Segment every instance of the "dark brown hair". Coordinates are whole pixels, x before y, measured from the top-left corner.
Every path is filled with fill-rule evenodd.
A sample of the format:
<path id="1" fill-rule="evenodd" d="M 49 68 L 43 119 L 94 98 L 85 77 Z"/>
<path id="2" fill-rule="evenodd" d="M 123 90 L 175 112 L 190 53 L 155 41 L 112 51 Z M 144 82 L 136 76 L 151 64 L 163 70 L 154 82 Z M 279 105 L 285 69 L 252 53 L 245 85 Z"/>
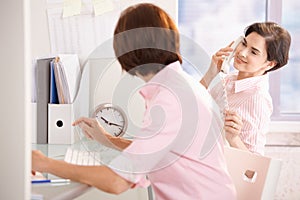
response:
<path id="1" fill-rule="evenodd" d="M 123 69 L 133 75 L 136 75 L 136 71 L 142 75 L 146 75 L 151 73 L 155 74 L 167 65 L 173 62 L 178 61 L 183 62 L 179 50 L 179 32 L 174 22 L 166 12 L 160 8 L 150 3 L 141 3 L 128 8 L 122 12 L 115 28 L 113 45 L 115 54 Z"/>
<path id="2" fill-rule="evenodd" d="M 278 63 L 271 69 L 266 71 L 267 74 L 267 72 L 276 70 L 282 67 L 287 64 L 289 57 L 289 52 L 291 40 L 291 37 L 288 31 L 283 28 L 277 24 L 273 22 L 264 22 L 260 23 L 255 23 L 249 26 L 245 29 L 245 36 L 249 35 L 250 33 L 255 32 L 259 34 L 260 36 L 264 37 L 266 42 L 267 60 L 270 61 L 275 61 Z"/>

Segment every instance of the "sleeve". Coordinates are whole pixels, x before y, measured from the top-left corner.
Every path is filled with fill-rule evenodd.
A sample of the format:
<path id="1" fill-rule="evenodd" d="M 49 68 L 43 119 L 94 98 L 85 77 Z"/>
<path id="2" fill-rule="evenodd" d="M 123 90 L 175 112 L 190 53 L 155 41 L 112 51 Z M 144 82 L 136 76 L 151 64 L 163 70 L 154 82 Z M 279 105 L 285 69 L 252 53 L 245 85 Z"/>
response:
<path id="1" fill-rule="evenodd" d="M 271 98 L 269 98 L 263 95 L 258 94 L 248 98 L 247 101 L 244 101 L 239 111 L 243 119 L 243 126 L 241 134 L 241 138 L 250 151 L 258 153 L 263 155 L 263 151 L 265 143 L 265 135 L 268 131 L 269 127 L 270 118 L 273 111 L 272 102 Z"/>
<path id="2" fill-rule="evenodd" d="M 225 84 L 226 80 L 222 80 L 221 76 L 219 75 L 216 76 L 212 84 L 209 85 L 208 91 L 216 103 L 222 111 L 228 108 L 228 106 L 227 93 Z"/>

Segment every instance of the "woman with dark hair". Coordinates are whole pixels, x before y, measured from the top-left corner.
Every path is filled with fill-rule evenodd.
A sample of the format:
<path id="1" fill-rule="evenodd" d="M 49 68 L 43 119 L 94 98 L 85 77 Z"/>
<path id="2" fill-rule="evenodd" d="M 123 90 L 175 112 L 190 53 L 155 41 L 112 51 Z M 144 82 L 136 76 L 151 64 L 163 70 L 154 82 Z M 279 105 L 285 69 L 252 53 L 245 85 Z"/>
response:
<path id="1" fill-rule="evenodd" d="M 96 166 L 79 166 L 48 158 L 37 151 L 33 151 L 32 158 L 32 170 L 51 173 L 58 176 L 87 184 L 107 192 L 119 194 L 131 188 L 139 186 L 147 186 L 150 180 L 156 199 L 186 199 L 190 200 L 211 199 L 235 199 L 235 188 L 228 173 L 223 153 L 223 140 L 220 134 L 222 126 L 218 126 L 221 121 L 219 113 L 214 111 L 211 105 L 210 96 L 206 89 L 181 69 L 181 57 L 179 51 L 179 33 L 173 21 L 165 11 L 155 5 L 146 3 L 133 6 L 126 9 L 121 15 L 115 29 L 113 43 L 116 56 L 121 65 L 123 70 L 132 75 L 139 77 L 147 83 L 141 88 L 140 93 L 145 100 L 146 108 L 144 115 L 143 124 L 133 140 L 113 136 L 105 131 L 96 119 L 83 117 L 75 121 L 73 125 L 78 125 L 86 136 L 110 147 L 120 150 L 120 155 L 113 159 L 108 165 Z M 213 141 L 206 143 L 207 136 L 216 134 Z"/>
<path id="2" fill-rule="evenodd" d="M 290 34 L 283 28 L 277 24 L 272 22 L 263 22 L 261 23 L 254 23 L 245 29 L 245 36 L 236 49 L 234 55 L 234 61 L 233 66 L 237 71 L 226 76 L 224 82 L 225 86 L 220 84 L 212 88 L 210 92 L 215 99 L 219 99 L 223 89 L 226 91 L 228 100 L 228 109 L 225 113 L 225 130 L 226 138 L 230 146 L 264 155 L 264 147 L 266 142 L 265 135 L 267 133 L 271 115 L 273 111 L 272 100 L 269 91 L 268 72 L 276 70 L 287 64 L 289 57 L 289 51 L 291 40 Z M 233 50 L 230 46 L 219 50 L 216 54 L 212 56 L 212 60 L 211 65 L 208 71 L 200 82 L 207 88 L 215 76 L 219 73 L 224 57 L 228 56 Z"/>

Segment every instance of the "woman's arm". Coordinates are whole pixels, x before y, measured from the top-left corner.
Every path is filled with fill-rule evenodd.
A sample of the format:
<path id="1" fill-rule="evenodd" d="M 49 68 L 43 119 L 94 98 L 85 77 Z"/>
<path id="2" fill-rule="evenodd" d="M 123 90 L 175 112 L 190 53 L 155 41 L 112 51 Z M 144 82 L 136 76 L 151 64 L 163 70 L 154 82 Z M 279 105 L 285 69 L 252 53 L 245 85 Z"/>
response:
<path id="1" fill-rule="evenodd" d="M 225 137 L 231 147 L 232 147 L 244 150 L 249 151 L 245 144 L 243 142 L 240 137 L 240 133 L 242 129 L 243 125 L 242 119 L 241 118 L 236 112 L 232 111 L 226 111 L 225 114 L 224 131 L 225 129 Z"/>
<path id="2" fill-rule="evenodd" d="M 249 150 L 245 145 L 238 135 L 236 135 L 226 134 L 226 139 L 231 147 L 237 148 L 242 150 L 249 151 Z"/>
<path id="3" fill-rule="evenodd" d="M 50 173 L 63 178 L 70 179 L 70 180 L 86 184 L 97 188 L 105 192 L 116 194 L 119 194 L 131 188 L 134 184 L 124 179 L 109 168 L 105 166 L 83 166 L 70 164 L 66 162 L 59 160 L 55 160 L 47 157 L 37 150 L 33 150 L 32 153 L 32 171 L 38 171 L 44 173 Z"/>
<path id="4" fill-rule="evenodd" d="M 213 55 L 211 61 L 210 66 L 208 70 L 201 80 L 200 81 L 201 84 L 207 89 L 211 82 L 218 73 L 220 72 L 222 63 L 224 59 L 224 57 L 228 56 L 233 49 L 230 47 L 231 43 L 230 45 L 226 47 L 221 49 Z"/>
<path id="5" fill-rule="evenodd" d="M 214 62 L 216 55 L 213 55 L 211 63 L 209 68 L 205 75 L 204 75 L 200 81 L 201 84 L 207 89 L 213 79 L 219 72 L 217 66 L 218 65 Z"/>
<path id="6" fill-rule="evenodd" d="M 268 130 L 270 119 L 272 112 L 272 103 L 271 99 L 267 96 L 261 94 L 263 93 L 258 93 L 258 94 L 247 97 L 247 100 L 243 101 L 243 103 L 239 105 L 239 108 L 243 114 L 243 140 L 242 140 L 249 151 L 254 153 L 263 154 L 264 152 L 265 138 L 265 134 Z"/>

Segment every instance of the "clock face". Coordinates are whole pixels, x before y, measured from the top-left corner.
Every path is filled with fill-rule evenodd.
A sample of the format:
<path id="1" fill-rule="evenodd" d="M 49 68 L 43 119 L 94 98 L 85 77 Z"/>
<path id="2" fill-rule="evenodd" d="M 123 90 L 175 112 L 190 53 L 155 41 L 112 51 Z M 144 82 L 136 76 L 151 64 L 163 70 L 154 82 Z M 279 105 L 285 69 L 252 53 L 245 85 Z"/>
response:
<path id="1" fill-rule="evenodd" d="M 121 137 L 125 132 L 127 128 L 127 119 L 125 114 L 122 110 L 122 109 L 117 106 L 107 103 L 103 104 L 100 104 L 96 109 L 94 113 L 94 116 L 107 132 L 117 137 Z"/>

